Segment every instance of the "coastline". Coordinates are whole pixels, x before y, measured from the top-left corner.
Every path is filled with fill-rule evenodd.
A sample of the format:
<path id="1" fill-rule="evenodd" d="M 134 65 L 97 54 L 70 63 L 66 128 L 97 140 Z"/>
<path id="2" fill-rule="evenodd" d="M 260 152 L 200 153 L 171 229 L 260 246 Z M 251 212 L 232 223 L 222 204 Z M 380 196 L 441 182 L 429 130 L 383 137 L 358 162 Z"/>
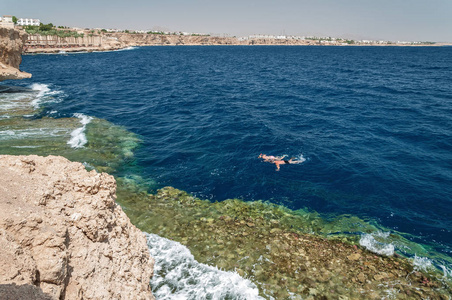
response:
<path id="1" fill-rule="evenodd" d="M 23 46 L 27 39 L 28 35 L 22 31 L 16 30 L 13 28 L 5 28 L 0 26 L 0 81 L 13 79 L 13 80 L 29 78 L 31 77 L 31 74 L 24 72 L 19 69 L 22 60 L 21 55 L 23 51 Z"/>
<path id="2" fill-rule="evenodd" d="M 194 197 L 183 191 L 170 187 L 159 189 L 156 194 L 147 194 L 132 182 L 118 178 L 118 201 L 136 226 L 146 232 L 152 232 L 158 235 L 180 243 L 188 248 L 199 262 L 216 266 L 227 271 L 234 271 L 243 277 L 249 279 L 259 287 L 261 295 L 267 298 L 283 299 L 297 295 L 302 295 L 311 299 L 325 297 L 349 297 L 353 299 L 381 299 L 391 293 L 399 299 L 411 299 L 415 297 L 441 299 L 440 295 L 452 293 L 449 286 L 443 282 L 442 274 L 438 271 L 415 263 L 410 259 L 396 255 L 377 254 L 360 245 L 358 236 L 329 234 L 319 235 L 317 229 L 327 227 L 334 233 L 335 223 L 349 222 L 366 226 L 363 221 L 357 218 L 350 220 L 346 219 L 333 221 L 329 224 L 317 215 L 301 211 L 293 211 L 282 206 L 258 201 L 246 202 L 242 200 L 232 199 L 214 203 Z"/>
<path id="3" fill-rule="evenodd" d="M 95 47 L 73 47 L 69 48 L 59 47 L 55 48 L 51 47 L 53 48 L 36 48 L 28 49 L 24 50 L 23 54 L 25 55 L 30 54 L 28 55 L 37 54 L 61 54 L 68 53 L 85 52 L 83 53 L 97 52 L 112 51 L 119 50 L 127 48 L 127 47 L 122 48 L 122 47 L 115 48 Z"/>
<path id="4" fill-rule="evenodd" d="M 131 224 L 130 220 L 115 201 L 116 183 L 112 176 L 94 171 L 88 172 L 81 163 L 70 161 L 60 156 L 16 156 L 0 155 L 0 181 L 3 191 L 0 201 L 0 242 L 2 249 L 0 256 L 0 295 L 18 294 L 18 298 L 13 297 L 5 299 L 25 299 L 20 287 L 28 286 L 44 293 L 51 299 L 99 299 L 121 298 L 126 299 L 155 299 L 148 283 L 153 274 L 154 261 L 149 252 L 145 235 L 141 231 Z"/>
<path id="5" fill-rule="evenodd" d="M 196 46 L 227 46 L 225 47 L 242 46 L 256 47 L 263 46 L 269 46 L 302 47 L 372 47 L 445 47 L 452 46 L 452 44 L 436 45 L 305 45 L 269 44 L 200 44 L 168 44 L 162 45 L 158 44 L 146 45 L 136 44 L 138 45 L 125 45 L 121 47 L 108 48 L 102 47 L 78 47 L 66 48 L 62 47 L 52 48 L 40 48 L 28 49 L 23 52 L 23 55 L 46 54 L 57 54 L 78 53 L 82 53 L 103 52 L 124 50 L 128 48 L 135 47 L 165 47 Z"/>
<path id="6" fill-rule="evenodd" d="M 318 40 L 304 39 L 280 39 L 264 38 L 242 39 L 234 37 L 194 36 L 126 33 L 111 33 L 89 34 L 85 33 L 91 37 L 70 43 L 61 38 L 57 41 L 53 41 L 38 35 L 30 36 L 25 45 L 23 54 L 54 53 L 86 52 L 111 51 L 140 46 L 313 46 L 346 47 L 350 46 L 377 47 L 433 47 L 452 46 L 452 43 L 415 43 L 411 44 L 407 43 L 390 43 L 386 44 L 376 43 L 363 43 L 359 42 L 348 44 Z"/>

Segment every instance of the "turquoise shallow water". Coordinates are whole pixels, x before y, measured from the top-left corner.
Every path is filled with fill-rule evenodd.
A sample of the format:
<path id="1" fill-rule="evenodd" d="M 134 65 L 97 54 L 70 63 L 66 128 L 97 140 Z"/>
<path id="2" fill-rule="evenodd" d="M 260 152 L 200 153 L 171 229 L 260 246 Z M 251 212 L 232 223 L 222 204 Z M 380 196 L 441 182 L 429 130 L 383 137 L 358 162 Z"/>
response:
<path id="1" fill-rule="evenodd" d="M 34 74 L 32 79 L 1 84 L 25 87 L 33 91 L 1 94 L 2 153 L 11 153 L 59 153 L 92 165 L 102 165 L 104 170 L 132 176 L 139 174 L 151 189 L 171 185 L 207 199 L 220 200 L 237 197 L 246 201 L 261 199 L 284 205 L 293 209 L 303 208 L 318 212 L 325 218 L 334 218 L 343 214 L 353 215 L 381 227 L 385 233 L 372 236 L 395 246 L 398 251 L 415 254 L 385 237 L 388 231 L 401 233 L 407 239 L 423 245 L 420 255 L 434 258 L 437 265 L 449 265 L 452 242 L 450 210 L 452 205 L 452 92 L 450 82 L 452 67 L 451 48 L 389 47 L 152 47 L 119 52 L 60 55 L 25 56 L 21 68 Z M 275 172 L 274 166 L 256 159 L 259 153 L 302 157 L 307 160 L 301 165 L 282 166 L 280 172 Z M 48 141 L 50 137 L 65 147 L 41 147 L 40 141 Z M 14 119 L 11 109 L 27 117 Z M 11 108 L 11 97 L 18 97 L 16 107 Z M 31 111 L 26 107 L 42 107 L 41 112 Z"/>

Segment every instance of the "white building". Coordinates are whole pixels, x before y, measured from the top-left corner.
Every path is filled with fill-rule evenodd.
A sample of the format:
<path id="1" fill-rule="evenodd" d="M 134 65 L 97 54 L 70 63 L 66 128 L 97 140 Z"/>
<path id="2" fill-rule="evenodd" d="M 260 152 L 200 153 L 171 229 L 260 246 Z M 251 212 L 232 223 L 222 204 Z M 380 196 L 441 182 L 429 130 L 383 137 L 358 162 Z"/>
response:
<path id="1" fill-rule="evenodd" d="M 40 20 L 38 19 L 27 19 L 21 18 L 17 20 L 17 25 L 26 26 L 30 26 L 28 25 L 35 26 L 39 26 L 40 24 Z"/>
<path id="2" fill-rule="evenodd" d="M 5 17 L 4 15 L 2 19 L 1 17 L 0 27 L 14 28 L 14 24 L 12 20 L 12 16 L 10 16 L 6 15 Z"/>

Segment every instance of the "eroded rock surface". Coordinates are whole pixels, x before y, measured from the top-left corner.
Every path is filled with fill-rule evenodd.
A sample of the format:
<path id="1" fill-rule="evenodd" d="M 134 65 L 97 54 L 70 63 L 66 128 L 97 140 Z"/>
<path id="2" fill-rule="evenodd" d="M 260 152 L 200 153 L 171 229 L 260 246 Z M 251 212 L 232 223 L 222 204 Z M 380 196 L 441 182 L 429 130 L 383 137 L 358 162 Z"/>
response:
<path id="1" fill-rule="evenodd" d="M 150 291 L 149 280 L 153 273 L 153 260 L 149 255 L 144 234 L 131 224 L 127 216 L 115 202 L 116 183 L 112 176 L 94 171 L 87 172 L 82 164 L 71 162 L 64 158 L 53 156 L 46 157 L 32 156 L 9 156 L 1 155 L 0 160 L 0 250 L 0 293 L 19 294 L 21 290 L 38 295 L 43 299 L 154 299 Z"/>
<path id="2" fill-rule="evenodd" d="M 30 78 L 31 74 L 24 72 L 19 70 L 19 66 L 22 60 L 21 56 L 24 45 L 27 39 L 27 33 L 11 28 L 4 28 L 0 27 L 0 81 L 11 79 L 19 79 Z"/>

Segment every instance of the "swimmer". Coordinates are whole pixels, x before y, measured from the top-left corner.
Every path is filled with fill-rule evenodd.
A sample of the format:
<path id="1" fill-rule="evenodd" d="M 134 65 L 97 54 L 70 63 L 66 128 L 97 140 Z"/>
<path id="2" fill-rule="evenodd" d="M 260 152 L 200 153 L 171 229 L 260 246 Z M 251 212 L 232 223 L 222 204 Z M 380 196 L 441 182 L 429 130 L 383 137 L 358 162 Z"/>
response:
<path id="1" fill-rule="evenodd" d="M 264 154 L 260 154 L 258 158 L 261 158 L 266 162 L 274 163 L 276 166 L 276 171 L 279 171 L 280 169 L 280 165 L 285 164 L 299 164 L 303 162 L 305 160 L 297 160 L 293 157 L 288 160 L 286 159 L 285 161 L 284 158 L 288 155 L 278 156 L 268 156 Z"/>
<path id="2" fill-rule="evenodd" d="M 276 160 L 281 160 L 285 157 L 287 157 L 287 155 L 279 156 L 269 156 L 261 153 L 258 157 L 258 158 L 262 158 L 265 162 L 272 162 Z"/>
<path id="3" fill-rule="evenodd" d="M 304 161 L 295 160 L 292 158 L 288 160 L 275 160 L 271 163 L 274 163 L 276 166 L 276 171 L 279 171 L 280 169 L 280 165 L 283 164 L 299 164 L 303 162 Z"/>

